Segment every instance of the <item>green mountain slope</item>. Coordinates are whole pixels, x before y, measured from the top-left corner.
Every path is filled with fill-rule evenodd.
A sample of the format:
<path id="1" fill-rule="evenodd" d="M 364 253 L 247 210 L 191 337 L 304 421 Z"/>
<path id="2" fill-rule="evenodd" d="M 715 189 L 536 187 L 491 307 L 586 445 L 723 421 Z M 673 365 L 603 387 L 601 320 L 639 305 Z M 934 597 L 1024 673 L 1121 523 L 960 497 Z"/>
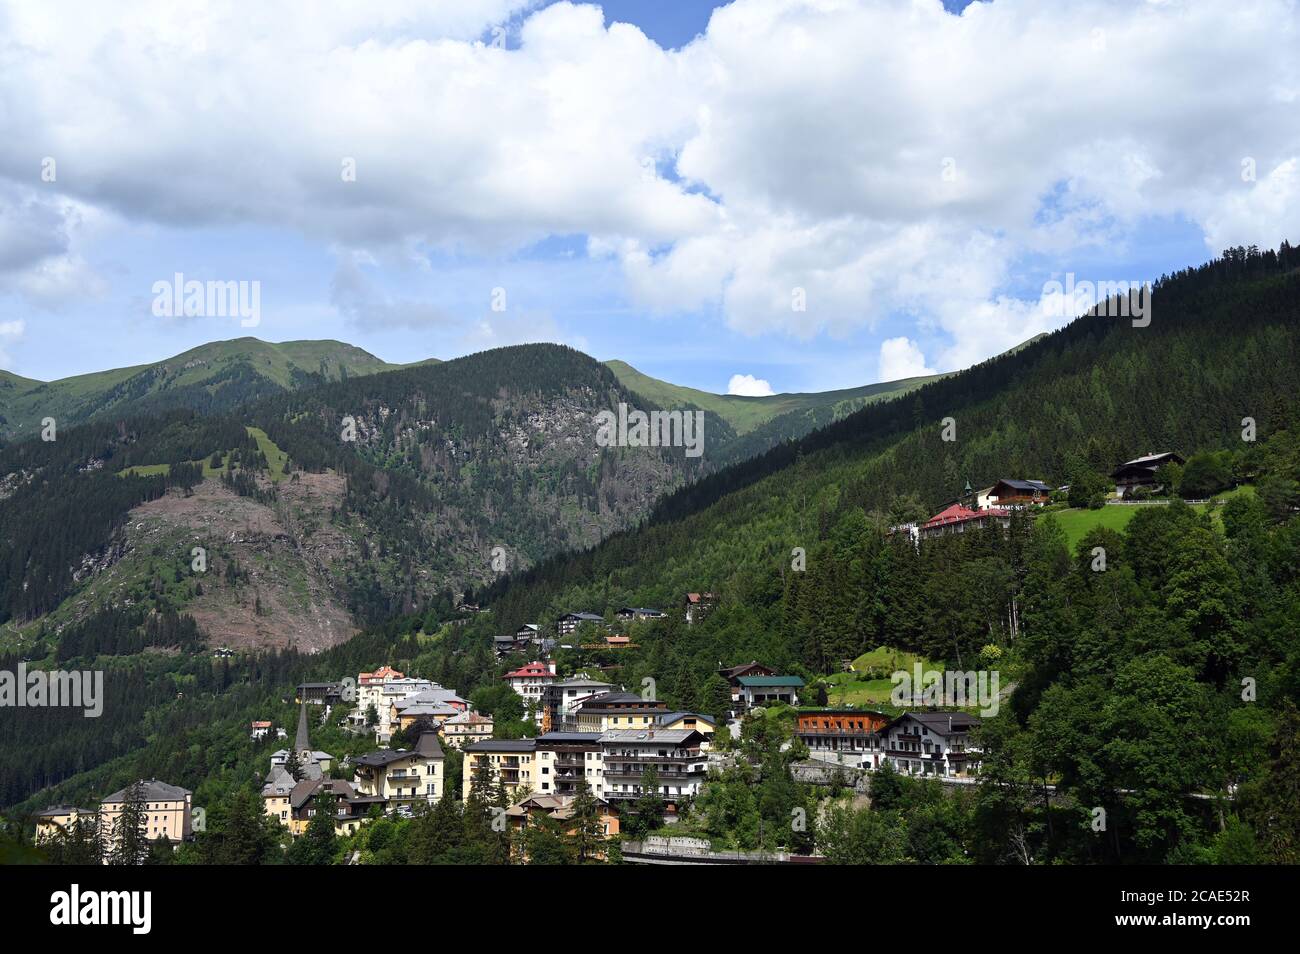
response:
<path id="1" fill-rule="evenodd" d="M 784 414 L 830 407 L 843 412 L 854 409 L 872 399 L 879 400 L 906 392 L 933 378 L 928 376 L 881 383 L 854 388 L 812 393 L 787 393 L 758 397 L 716 394 L 674 384 L 651 377 L 619 359 L 606 362 L 625 387 L 664 408 L 691 407 L 713 412 L 730 425 L 738 435 L 744 435 Z"/>
<path id="2" fill-rule="evenodd" d="M 249 337 L 208 343 L 159 362 L 41 382 L 0 372 L 0 437 L 19 438 L 38 433 L 43 417 L 53 417 L 61 428 L 96 418 L 123 416 L 185 408 L 211 413 L 226 410 L 247 401 L 283 391 L 404 367 L 387 363 L 355 346 L 332 340 L 271 343 Z"/>
<path id="3" fill-rule="evenodd" d="M 1127 321 L 1088 316 L 1021 349 L 922 387 L 897 400 L 872 404 L 802 439 L 692 483 L 661 502 L 646 527 L 610 539 L 593 551 L 552 561 L 518 582 L 483 594 L 500 612 L 504 626 L 582 604 L 601 611 L 606 605 L 657 605 L 675 600 L 688 589 L 774 596 L 791 548 L 824 541 L 840 521 L 861 521 L 863 527 L 933 511 L 959 493 L 967 480 L 977 487 L 1003 477 L 1033 476 L 1063 484 L 1082 470 L 1105 474 L 1117 463 L 1153 449 L 1168 448 L 1187 456 L 1203 449 L 1242 449 L 1242 417 L 1253 417 L 1261 434 L 1293 428 L 1300 412 L 1290 396 L 1300 382 L 1300 253 L 1286 248 L 1246 261 L 1231 256 L 1158 282 L 1152 326 L 1134 329 Z M 771 633 L 774 624 L 756 608 L 764 599 L 744 599 L 753 629 Z M 957 440 L 944 442 L 941 419 L 954 418 Z"/>

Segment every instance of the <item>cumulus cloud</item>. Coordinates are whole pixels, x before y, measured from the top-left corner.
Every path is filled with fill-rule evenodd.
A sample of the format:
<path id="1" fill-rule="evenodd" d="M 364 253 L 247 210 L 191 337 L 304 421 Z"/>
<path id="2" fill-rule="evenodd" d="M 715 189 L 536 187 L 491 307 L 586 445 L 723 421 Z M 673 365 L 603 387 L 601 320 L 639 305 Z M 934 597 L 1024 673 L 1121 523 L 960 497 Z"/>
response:
<path id="1" fill-rule="evenodd" d="M 769 396 L 775 393 L 768 380 L 757 378 L 748 374 L 733 374 L 729 381 L 727 394 L 732 395 L 756 397 Z"/>
<path id="2" fill-rule="evenodd" d="M 878 380 L 889 381 L 934 374 L 935 370 L 927 366 L 924 355 L 918 345 L 906 337 L 894 337 L 882 342 L 880 348 Z"/>
<path id="3" fill-rule="evenodd" d="M 704 34 L 678 51 L 665 51 L 630 24 L 606 24 L 595 6 L 515 0 L 390 3 L 379 9 L 302 0 L 256 7 L 156 1 L 118 7 L 96 3 L 2 5 L 7 44 L 0 93 L 7 134 L 0 146 L 0 179 L 30 187 L 40 171 L 29 142 L 59 161 L 60 177 L 47 191 L 69 207 L 93 208 L 134 221 L 198 228 L 236 223 L 285 227 L 352 254 L 432 248 L 502 257 L 548 236 L 587 236 L 589 254 L 618 261 L 634 303 L 656 312 L 718 308 L 731 328 L 750 334 L 847 336 L 903 313 L 938 341 L 927 363 L 945 370 L 988 356 L 1055 325 L 1030 301 L 1005 291 L 1023 261 L 1067 262 L 1087 249 L 1115 246 L 1152 219 L 1185 220 L 1200 228 L 1212 253 L 1228 243 L 1269 245 L 1300 234 L 1298 25 L 1289 0 L 1244 0 L 1229 11 L 1217 0 L 1135 4 L 1127 0 L 993 0 L 949 15 L 938 0 L 739 0 L 715 11 Z M 25 274 L 49 273 L 67 223 L 40 205 L 19 210 L 34 227 L 0 234 L 0 256 Z M 416 299 L 382 295 L 341 275 L 333 292 L 339 308 L 377 325 L 437 324 L 443 317 Z M 508 49 L 489 41 L 503 27 L 511 34 Z"/>
<path id="4" fill-rule="evenodd" d="M 0 366 L 8 368 L 12 363 L 12 357 L 9 349 L 11 345 L 21 340 L 25 332 L 25 324 L 22 320 L 0 321 Z"/>

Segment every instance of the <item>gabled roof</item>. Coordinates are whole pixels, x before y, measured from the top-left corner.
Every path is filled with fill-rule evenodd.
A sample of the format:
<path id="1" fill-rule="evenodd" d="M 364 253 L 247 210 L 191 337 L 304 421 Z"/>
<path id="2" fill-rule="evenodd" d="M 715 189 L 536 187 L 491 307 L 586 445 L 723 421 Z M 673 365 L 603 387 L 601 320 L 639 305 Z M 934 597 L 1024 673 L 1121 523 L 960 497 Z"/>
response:
<path id="1" fill-rule="evenodd" d="M 742 676 L 737 680 L 742 687 L 753 688 L 784 687 L 788 686 L 797 688 L 805 685 L 804 680 L 796 676 L 771 675 L 773 676 Z"/>
<path id="2" fill-rule="evenodd" d="M 534 661 L 518 669 L 507 673 L 502 676 L 503 679 L 535 677 L 554 677 L 548 666 L 542 662 Z"/>
<path id="3" fill-rule="evenodd" d="M 614 684 L 585 677 L 571 677 L 552 683 L 552 687 L 567 688 L 610 688 Z"/>
<path id="4" fill-rule="evenodd" d="M 725 679 L 730 681 L 755 669 L 762 669 L 771 672 L 771 668 L 755 660 L 749 662 L 719 670 L 720 675 Z"/>
<path id="5" fill-rule="evenodd" d="M 958 711 L 930 711 L 928 712 L 905 712 L 890 723 L 886 728 L 891 729 L 899 723 L 909 719 L 919 723 L 932 732 L 943 737 L 959 732 L 964 733 L 983 724 L 979 717 Z"/>
<path id="6" fill-rule="evenodd" d="M 654 615 L 666 615 L 658 609 L 639 607 L 621 607 L 617 612 L 621 614 Z"/>
<path id="7" fill-rule="evenodd" d="M 994 486 L 1005 485 L 1014 489 L 1035 492 L 1050 492 L 1050 487 L 1041 481 L 1003 478 L 998 481 Z"/>
<path id="8" fill-rule="evenodd" d="M 603 616 L 588 612 L 573 612 L 564 614 L 560 619 L 575 619 L 581 621 L 596 621 L 603 622 Z"/>
<path id="9" fill-rule="evenodd" d="M 365 754 L 356 758 L 353 764 L 366 766 L 381 767 L 409 758 L 443 758 L 444 754 L 435 732 L 424 732 L 420 736 L 414 749 L 379 750 Z"/>
<path id="10" fill-rule="evenodd" d="M 959 503 L 948 507 L 928 520 L 921 528 L 926 529 L 935 527 L 956 524 L 983 517 L 1001 517 L 1010 516 L 1011 511 L 1001 508 L 992 507 L 981 510 L 973 510 Z"/>
<path id="11" fill-rule="evenodd" d="M 655 722 L 661 725 L 666 725 L 687 718 L 693 718 L 698 721 L 703 722 L 711 726 L 716 726 L 716 720 L 709 716 L 697 713 L 682 711 L 676 711 L 672 712 L 667 712 L 656 715 Z"/>
<path id="12" fill-rule="evenodd" d="M 493 725 L 493 720 L 474 711 L 464 711 L 444 721 L 443 726 L 454 725 L 452 726 L 467 725 Z"/>
<path id="13" fill-rule="evenodd" d="M 686 594 L 687 602 L 696 604 L 716 600 L 716 595 L 713 593 L 696 593 L 692 592 Z"/>

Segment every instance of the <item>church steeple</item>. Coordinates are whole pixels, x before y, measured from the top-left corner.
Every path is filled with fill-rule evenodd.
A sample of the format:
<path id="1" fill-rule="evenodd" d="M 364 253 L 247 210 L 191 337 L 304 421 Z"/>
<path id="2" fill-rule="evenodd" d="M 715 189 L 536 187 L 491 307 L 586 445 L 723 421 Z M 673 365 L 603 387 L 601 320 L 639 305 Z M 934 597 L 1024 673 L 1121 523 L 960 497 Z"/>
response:
<path id="1" fill-rule="evenodd" d="M 309 737 L 307 711 L 307 704 L 303 703 L 300 709 L 300 716 L 295 739 L 295 750 L 304 763 L 311 761 L 311 746 Z"/>

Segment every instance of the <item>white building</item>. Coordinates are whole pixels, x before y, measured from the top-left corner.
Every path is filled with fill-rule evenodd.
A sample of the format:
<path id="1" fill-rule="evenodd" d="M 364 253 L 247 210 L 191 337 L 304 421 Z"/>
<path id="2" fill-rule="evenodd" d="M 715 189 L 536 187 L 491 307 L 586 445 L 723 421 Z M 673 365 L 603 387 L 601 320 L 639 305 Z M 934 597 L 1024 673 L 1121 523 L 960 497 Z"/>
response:
<path id="1" fill-rule="evenodd" d="M 871 754 L 873 767 L 886 758 L 900 774 L 952 777 L 968 777 L 978 770 L 980 750 L 971 743 L 970 733 L 982 723 L 978 717 L 962 712 L 906 712 L 879 731 Z"/>

